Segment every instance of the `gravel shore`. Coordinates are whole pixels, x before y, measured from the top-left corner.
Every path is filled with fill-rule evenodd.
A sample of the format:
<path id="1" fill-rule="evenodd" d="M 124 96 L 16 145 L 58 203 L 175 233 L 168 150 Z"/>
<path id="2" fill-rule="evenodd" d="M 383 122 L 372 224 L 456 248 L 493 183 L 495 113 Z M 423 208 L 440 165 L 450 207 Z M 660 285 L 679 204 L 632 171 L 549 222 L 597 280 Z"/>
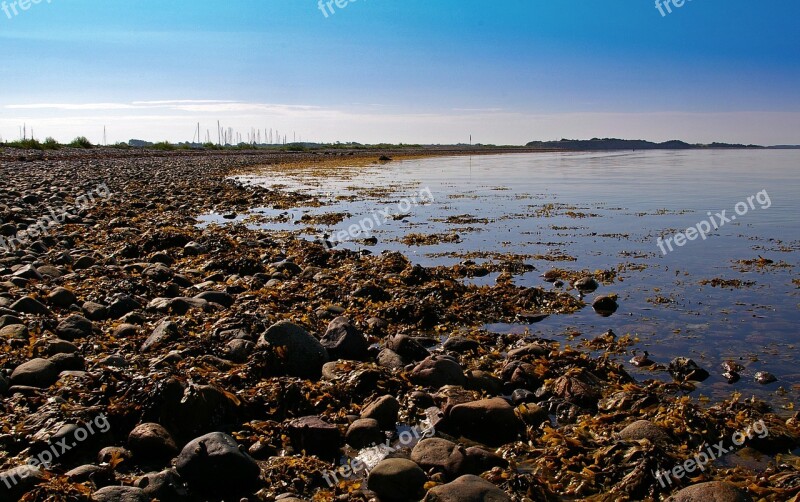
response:
<path id="1" fill-rule="evenodd" d="M 197 216 L 212 211 L 231 217 L 257 207 L 291 207 L 314 202 L 309 195 L 242 185 L 228 177 L 254 166 L 300 163 L 338 164 L 392 158 L 475 153 L 467 149 L 289 152 L 229 151 L 64 150 L 45 152 L 0 149 L 0 393 L 3 405 L 0 436 L 0 500 L 190 501 L 213 500 L 385 500 L 467 501 L 646 500 L 790 500 L 800 492 L 800 461 L 788 453 L 800 446 L 797 418 L 779 418 L 766 403 L 740 396 L 706 406 L 686 395 L 701 376 L 691 360 L 673 360 L 674 382 L 636 381 L 604 354 L 625 352 L 626 341 L 612 333 L 597 333 L 585 353 L 546 339 L 489 333 L 480 326 L 588 308 L 578 295 L 516 286 L 507 280 L 483 287 L 463 284 L 471 264 L 430 268 L 413 265 L 400 253 L 364 254 L 233 224 L 198 227 Z M 688 464 L 702 453 L 709 459 L 704 465 Z M 763 454 L 773 463 L 744 461 Z M 526 150 L 482 149 L 483 154 Z"/>

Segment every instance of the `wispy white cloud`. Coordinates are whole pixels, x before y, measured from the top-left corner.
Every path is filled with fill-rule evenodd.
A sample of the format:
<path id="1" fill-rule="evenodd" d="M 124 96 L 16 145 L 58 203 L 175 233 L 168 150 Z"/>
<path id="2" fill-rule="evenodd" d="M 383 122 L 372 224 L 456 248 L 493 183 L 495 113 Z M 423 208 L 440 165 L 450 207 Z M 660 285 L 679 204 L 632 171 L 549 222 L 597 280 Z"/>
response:
<path id="1" fill-rule="evenodd" d="M 44 110 L 47 109 L 56 110 L 79 111 L 119 110 L 136 109 L 134 105 L 119 103 L 93 103 L 71 104 L 39 103 L 41 104 L 18 104 L 6 105 L 5 108 L 12 109 Z"/>
<path id="2" fill-rule="evenodd" d="M 468 112 L 489 113 L 494 113 L 506 111 L 502 108 L 454 108 L 453 111 L 460 112 Z"/>
<path id="3" fill-rule="evenodd" d="M 225 100 L 161 100 L 159 101 L 133 101 L 132 104 L 135 105 L 168 105 L 181 104 L 179 105 L 188 104 L 197 104 L 220 103 L 236 103 L 239 101 Z"/>

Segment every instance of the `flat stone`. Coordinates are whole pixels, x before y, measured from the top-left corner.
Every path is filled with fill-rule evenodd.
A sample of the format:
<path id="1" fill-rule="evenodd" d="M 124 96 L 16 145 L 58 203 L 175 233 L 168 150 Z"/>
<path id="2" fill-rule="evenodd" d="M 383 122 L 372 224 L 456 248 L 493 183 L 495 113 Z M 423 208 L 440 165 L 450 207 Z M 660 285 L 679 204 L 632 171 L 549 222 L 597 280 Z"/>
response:
<path id="1" fill-rule="evenodd" d="M 464 475 L 452 482 L 447 484 L 437 486 L 431 489 L 426 495 L 422 502 L 511 502 L 511 498 L 503 491 L 496 486 L 480 477 L 473 475 Z"/>
<path id="2" fill-rule="evenodd" d="M 56 329 L 56 335 L 65 340 L 71 341 L 77 338 L 85 338 L 91 335 L 93 331 L 93 323 L 88 319 L 79 315 L 72 315 L 60 322 Z"/>
<path id="3" fill-rule="evenodd" d="M 445 419 L 447 429 L 452 429 L 468 438 L 481 442 L 490 446 L 499 446 L 516 439 L 518 435 L 524 428 L 524 424 L 516 415 L 513 407 L 505 400 L 501 398 L 491 398 L 457 405 L 451 408 Z"/>
<path id="4" fill-rule="evenodd" d="M 194 298 L 203 300 L 221 305 L 226 308 L 229 308 L 233 306 L 235 302 L 235 298 L 233 295 L 223 292 L 212 291 L 209 291 L 198 294 Z"/>
<path id="5" fill-rule="evenodd" d="M 51 312 L 47 307 L 37 300 L 30 297 L 23 297 L 12 304 L 9 308 L 17 312 L 35 315 L 50 316 Z"/>
<path id="6" fill-rule="evenodd" d="M 112 333 L 113 338 L 127 338 L 132 337 L 137 335 L 139 331 L 139 327 L 135 325 L 131 324 L 123 323 L 116 327 Z"/>
<path id="7" fill-rule="evenodd" d="M 150 497 L 140 488 L 124 486 L 108 486 L 97 491 L 92 494 L 91 499 L 94 502 L 150 502 Z"/>
<path id="8" fill-rule="evenodd" d="M 62 276 L 63 272 L 58 268 L 54 266 L 48 265 L 44 265 L 36 269 L 42 276 L 53 278 L 58 278 Z"/>
<path id="9" fill-rule="evenodd" d="M 43 279 L 41 275 L 33 265 L 25 265 L 12 274 L 13 277 L 20 277 L 28 279 L 34 279 L 38 280 Z"/>
<path id="10" fill-rule="evenodd" d="M 29 330 L 25 325 L 21 324 L 13 324 L 0 328 L 0 338 L 7 339 L 12 339 L 27 340 L 29 336 Z"/>
<path id="11" fill-rule="evenodd" d="M 341 440 L 341 435 L 338 428 L 334 425 L 330 424 L 315 416 L 309 416 L 296 419 L 289 422 L 288 427 L 289 436 L 294 447 L 299 451 L 305 451 L 309 454 L 316 454 L 322 457 L 328 457 L 335 456 L 340 446 Z"/>
<path id="12" fill-rule="evenodd" d="M 59 372 L 56 365 L 47 359 L 37 358 L 31 360 L 16 367 L 11 376 L 10 382 L 12 386 L 26 386 L 43 388 L 48 387 L 57 381 Z"/>
<path id="13" fill-rule="evenodd" d="M 752 498 L 742 492 L 732 485 L 721 481 L 711 481 L 690 486 L 681 490 L 671 497 L 667 499 L 667 502 L 752 502 Z"/>
<path id="14" fill-rule="evenodd" d="M 141 347 L 142 352 L 147 352 L 158 349 L 168 344 L 177 339 L 181 336 L 182 331 L 176 323 L 168 319 L 162 319 Z"/>

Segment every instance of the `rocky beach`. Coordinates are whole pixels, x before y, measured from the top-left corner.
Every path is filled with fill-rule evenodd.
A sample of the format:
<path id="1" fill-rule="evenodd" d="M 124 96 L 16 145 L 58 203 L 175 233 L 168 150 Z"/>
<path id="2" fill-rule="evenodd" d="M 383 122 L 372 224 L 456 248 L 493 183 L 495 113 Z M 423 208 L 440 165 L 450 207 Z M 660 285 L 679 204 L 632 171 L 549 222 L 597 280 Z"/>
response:
<path id="1" fill-rule="evenodd" d="M 363 253 L 237 223 L 199 225 L 198 217 L 211 212 L 231 221 L 257 207 L 282 209 L 319 204 L 312 195 L 242 183 L 233 176 L 257 170 L 368 165 L 406 158 L 474 153 L 461 149 L 270 151 L 160 151 L 104 148 L 36 151 L 0 149 L 0 389 L 3 411 L 0 421 L 0 501 L 313 501 L 570 501 L 575 500 L 800 501 L 799 417 L 741 393 L 713 403 L 689 395 L 707 370 L 689 358 L 675 358 L 665 370 L 670 380 L 635 378 L 610 356 L 629 355 L 637 366 L 653 364 L 626 338 L 610 331 L 591 334 L 583 348 L 568 346 L 553 338 L 487 331 L 485 325 L 594 308 L 601 313 L 618 309 L 614 295 L 599 296 L 588 306 L 581 292 L 596 289 L 601 277 L 590 277 L 564 263 L 557 278 L 575 287 L 553 290 L 516 286 L 506 273 L 491 286 L 463 282 L 485 272 L 473 262 L 425 268 L 398 252 Z M 526 270 L 525 262 L 508 259 L 501 272 Z M 481 153 L 506 153 L 489 147 Z"/>

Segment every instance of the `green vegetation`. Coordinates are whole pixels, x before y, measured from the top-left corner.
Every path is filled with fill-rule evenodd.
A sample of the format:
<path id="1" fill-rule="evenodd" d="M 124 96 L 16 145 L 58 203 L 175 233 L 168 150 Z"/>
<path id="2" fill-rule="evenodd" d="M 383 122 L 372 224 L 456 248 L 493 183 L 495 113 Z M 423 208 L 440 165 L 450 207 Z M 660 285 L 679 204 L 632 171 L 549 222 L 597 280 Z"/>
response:
<path id="1" fill-rule="evenodd" d="M 81 148 L 88 149 L 93 148 L 92 143 L 84 136 L 77 136 L 68 146 L 76 148 Z"/>
<path id="2" fill-rule="evenodd" d="M 47 137 L 42 145 L 42 148 L 46 150 L 56 150 L 60 149 L 62 145 L 59 144 L 55 139 L 51 137 Z"/>
<path id="3" fill-rule="evenodd" d="M 171 143 L 167 141 L 164 141 L 156 143 L 149 147 L 156 150 L 167 151 L 172 151 L 176 149 L 176 146 Z"/>

